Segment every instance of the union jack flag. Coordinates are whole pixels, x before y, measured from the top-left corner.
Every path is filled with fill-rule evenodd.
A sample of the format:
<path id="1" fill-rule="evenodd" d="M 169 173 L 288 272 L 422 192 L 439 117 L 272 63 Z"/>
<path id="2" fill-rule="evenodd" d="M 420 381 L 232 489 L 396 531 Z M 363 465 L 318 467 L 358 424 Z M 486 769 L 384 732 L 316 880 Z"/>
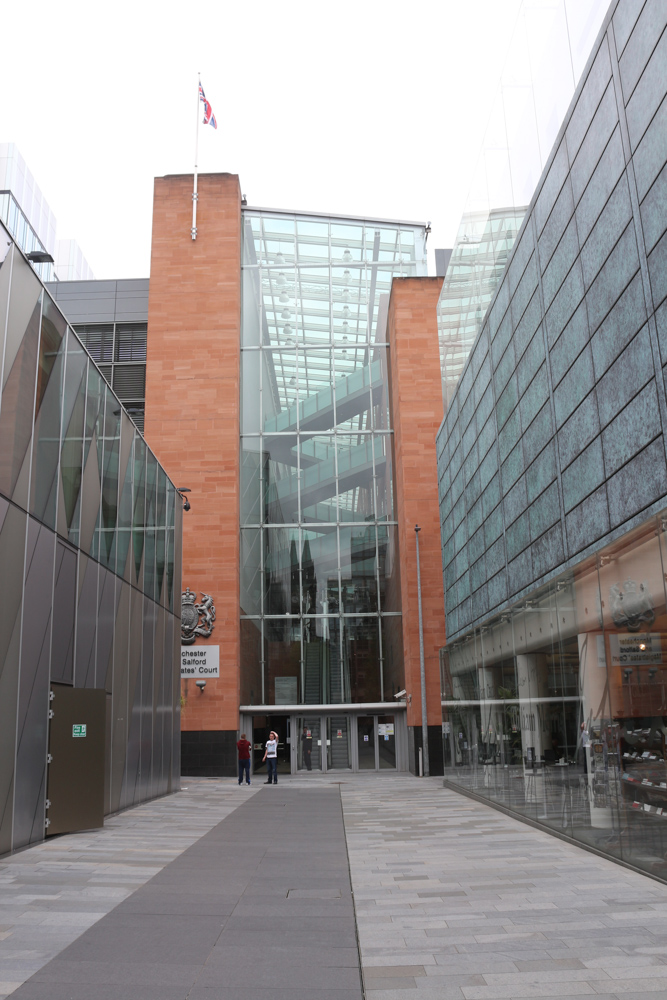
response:
<path id="1" fill-rule="evenodd" d="M 215 130 L 217 127 L 217 122 L 210 103 L 205 96 L 204 91 L 200 81 L 199 86 L 199 96 L 200 100 L 204 105 L 204 115 L 203 124 L 211 124 Z"/>

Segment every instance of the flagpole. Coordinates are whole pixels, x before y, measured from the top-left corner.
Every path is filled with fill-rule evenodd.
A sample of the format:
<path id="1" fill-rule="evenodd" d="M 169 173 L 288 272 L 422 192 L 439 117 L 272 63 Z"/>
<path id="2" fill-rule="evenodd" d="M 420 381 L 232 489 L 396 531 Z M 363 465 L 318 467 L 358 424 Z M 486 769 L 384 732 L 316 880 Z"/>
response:
<path id="1" fill-rule="evenodd" d="M 198 74 L 197 103 L 196 135 L 195 152 L 194 179 L 193 196 L 192 194 L 193 205 L 193 209 L 191 235 L 193 241 L 197 239 L 197 203 L 198 199 L 197 184 L 198 154 L 198 135 L 199 131 L 200 103 L 200 74 Z"/>

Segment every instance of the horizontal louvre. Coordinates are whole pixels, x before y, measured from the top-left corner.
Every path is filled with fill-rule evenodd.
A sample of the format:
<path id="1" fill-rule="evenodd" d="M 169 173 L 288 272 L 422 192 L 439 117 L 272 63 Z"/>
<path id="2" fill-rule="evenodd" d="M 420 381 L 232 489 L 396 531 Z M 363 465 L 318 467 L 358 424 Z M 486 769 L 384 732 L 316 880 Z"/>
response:
<path id="1" fill-rule="evenodd" d="M 140 364 L 136 365 L 120 365 L 114 366 L 113 379 L 113 388 L 121 401 L 132 400 L 143 400 L 145 393 L 146 365 Z"/>
<path id="2" fill-rule="evenodd" d="M 115 361 L 137 361 L 146 360 L 147 328 L 147 323 L 132 323 L 130 324 L 116 324 L 116 342 Z"/>
<path id="3" fill-rule="evenodd" d="M 101 373 L 109 385 L 111 386 L 112 380 L 112 365 L 99 365 L 99 369 Z"/>

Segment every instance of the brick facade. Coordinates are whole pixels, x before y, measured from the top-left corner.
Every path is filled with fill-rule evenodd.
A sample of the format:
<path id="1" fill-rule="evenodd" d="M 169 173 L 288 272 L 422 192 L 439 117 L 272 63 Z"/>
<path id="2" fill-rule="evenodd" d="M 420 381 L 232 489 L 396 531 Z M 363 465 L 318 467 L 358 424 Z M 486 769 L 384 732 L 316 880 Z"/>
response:
<path id="1" fill-rule="evenodd" d="M 441 709 L 439 650 L 445 643 L 445 630 L 435 437 L 443 417 L 443 408 L 436 315 L 436 306 L 443 280 L 440 276 L 394 279 L 389 304 L 387 330 L 391 359 L 390 374 L 395 450 L 395 477 L 401 573 L 401 593 L 406 691 L 412 696 L 407 709 L 408 727 L 421 726 L 421 699 L 415 525 L 420 524 L 420 554 L 428 723 L 440 727 Z"/>
<path id="2" fill-rule="evenodd" d="M 145 437 L 177 486 L 190 487 L 192 509 L 183 516 L 183 587 L 212 595 L 218 613 L 211 641 L 220 646 L 220 679 L 208 679 L 204 693 L 199 692 L 193 680 L 183 682 L 182 731 L 236 731 L 238 724 L 239 686 L 239 393 L 241 198 L 238 176 L 229 174 L 199 175 L 198 232 L 196 242 L 190 238 L 193 178 L 190 174 L 155 179 L 149 307 Z"/>

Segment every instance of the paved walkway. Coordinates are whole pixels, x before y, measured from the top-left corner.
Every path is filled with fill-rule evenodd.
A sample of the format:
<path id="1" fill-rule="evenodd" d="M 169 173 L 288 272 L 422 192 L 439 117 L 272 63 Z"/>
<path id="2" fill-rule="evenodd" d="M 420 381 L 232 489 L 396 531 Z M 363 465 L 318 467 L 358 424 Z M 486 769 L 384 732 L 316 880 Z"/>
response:
<path id="1" fill-rule="evenodd" d="M 667 887 L 573 846 L 442 787 L 441 780 L 382 774 L 287 778 L 276 788 L 238 788 L 234 780 L 189 779 L 182 793 L 113 818 L 102 831 L 59 838 L 0 861 L 0 997 L 24 1000 L 307 1000 L 359 1000 L 359 955 L 367 1000 L 510 1000 L 550 997 L 597 997 L 601 1000 L 667 999 Z"/>

